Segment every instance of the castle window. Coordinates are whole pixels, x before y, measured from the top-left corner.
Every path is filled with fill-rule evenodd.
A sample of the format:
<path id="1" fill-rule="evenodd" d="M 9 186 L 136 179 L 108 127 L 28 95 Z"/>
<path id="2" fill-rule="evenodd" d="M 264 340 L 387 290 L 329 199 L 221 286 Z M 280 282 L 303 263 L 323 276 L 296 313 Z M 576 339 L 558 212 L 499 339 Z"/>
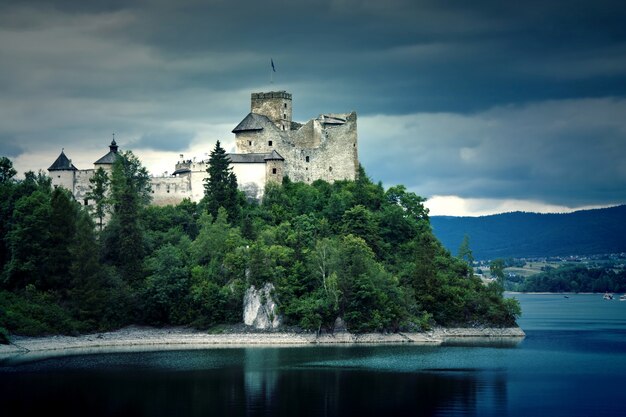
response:
<path id="1" fill-rule="evenodd" d="M 277 173 L 277 169 L 276 168 L 272 168 L 272 174 L 276 174 Z"/>
<path id="2" fill-rule="evenodd" d="M 332 172 L 332 166 L 329 166 L 329 172 Z"/>
<path id="3" fill-rule="evenodd" d="M 287 103 L 284 103 L 284 108 L 287 108 Z"/>
<path id="4" fill-rule="evenodd" d="M 252 146 L 252 141 L 248 141 L 248 145 L 251 146 Z"/>
<path id="5" fill-rule="evenodd" d="M 268 141 L 268 146 L 272 146 L 273 145 L 273 141 L 269 140 L 271 141 Z"/>
<path id="6" fill-rule="evenodd" d="M 88 199 L 84 199 L 84 204 L 86 207 L 89 203 L 89 200 Z"/>
<path id="7" fill-rule="evenodd" d="M 310 162 L 310 158 L 311 157 L 307 156 L 306 155 L 305 160 L 307 163 Z"/>
<path id="8" fill-rule="evenodd" d="M 282 115 L 285 116 L 282 118 L 286 119 L 286 114 Z"/>

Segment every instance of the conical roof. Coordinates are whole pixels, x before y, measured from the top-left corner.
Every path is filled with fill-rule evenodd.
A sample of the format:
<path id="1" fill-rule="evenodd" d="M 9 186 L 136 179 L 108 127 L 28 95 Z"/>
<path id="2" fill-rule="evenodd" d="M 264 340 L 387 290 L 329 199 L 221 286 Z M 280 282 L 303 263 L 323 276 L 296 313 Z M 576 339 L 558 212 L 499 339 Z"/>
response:
<path id="1" fill-rule="evenodd" d="M 67 170 L 76 171 L 77 169 L 71 162 L 64 153 L 63 149 L 59 157 L 55 161 L 48 169 L 48 171 L 58 171 Z"/>
<path id="2" fill-rule="evenodd" d="M 114 138 L 109 146 L 110 150 L 106 155 L 105 155 L 95 162 L 94 163 L 95 165 L 100 164 L 114 164 L 120 156 L 118 153 L 118 147 L 115 141 L 115 139 Z"/>

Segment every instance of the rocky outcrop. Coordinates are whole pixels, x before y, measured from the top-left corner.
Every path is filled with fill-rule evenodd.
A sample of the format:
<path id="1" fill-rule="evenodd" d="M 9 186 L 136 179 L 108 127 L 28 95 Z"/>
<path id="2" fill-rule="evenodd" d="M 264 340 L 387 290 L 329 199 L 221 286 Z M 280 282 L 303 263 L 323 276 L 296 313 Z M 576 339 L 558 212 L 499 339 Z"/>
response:
<path id="1" fill-rule="evenodd" d="M 244 298 L 244 323 L 257 329 L 269 330 L 278 328 L 281 323 L 280 319 L 277 313 L 277 306 L 272 296 L 274 286 L 270 283 L 266 283 L 262 288 L 257 289 L 252 285 L 246 292 Z"/>

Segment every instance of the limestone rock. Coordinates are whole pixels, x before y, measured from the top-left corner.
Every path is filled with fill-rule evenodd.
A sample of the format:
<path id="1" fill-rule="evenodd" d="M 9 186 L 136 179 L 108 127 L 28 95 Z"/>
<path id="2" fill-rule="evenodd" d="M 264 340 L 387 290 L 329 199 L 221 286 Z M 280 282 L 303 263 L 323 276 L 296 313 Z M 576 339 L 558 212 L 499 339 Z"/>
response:
<path id="1" fill-rule="evenodd" d="M 246 292 L 244 298 L 244 323 L 257 329 L 261 329 L 265 330 L 278 328 L 281 323 L 280 319 L 277 313 L 277 306 L 272 297 L 272 293 L 274 286 L 270 283 L 266 283 L 262 288 L 257 289 L 252 285 Z"/>

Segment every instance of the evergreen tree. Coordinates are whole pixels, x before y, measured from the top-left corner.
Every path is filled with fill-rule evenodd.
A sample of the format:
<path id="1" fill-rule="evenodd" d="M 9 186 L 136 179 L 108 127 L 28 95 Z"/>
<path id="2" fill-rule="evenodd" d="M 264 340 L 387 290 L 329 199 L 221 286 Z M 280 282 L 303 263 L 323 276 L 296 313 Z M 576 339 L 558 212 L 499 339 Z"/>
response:
<path id="1" fill-rule="evenodd" d="M 104 241 L 105 259 L 117 267 L 122 277 L 129 282 L 136 282 L 142 277 L 143 269 L 143 260 L 145 255 L 144 244 L 144 232 L 140 221 L 142 209 L 148 204 L 150 196 L 150 181 L 147 171 L 141 164 L 139 160 L 131 151 L 127 151 L 114 163 L 111 175 L 111 202 L 113 209 L 112 218 L 105 231 Z"/>
<path id="2" fill-rule="evenodd" d="M 473 269 L 472 264 L 473 266 L 474 259 L 472 251 L 470 247 L 470 240 L 469 235 L 465 234 L 462 242 L 459 248 L 458 254 L 458 258 L 468 263 L 470 270 L 470 274 L 473 275 Z"/>
<path id="3" fill-rule="evenodd" d="M 4 184 L 10 181 L 12 181 L 13 177 L 17 174 L 16 170 L 13 167 L 13 162 L 8 158 L 3 155 L 0 159 L 0 184 Z"/>
<path id="4" fill-rule="evenodd" d="M 16 173 L 11 160 L 5 157 L 1 157 L 0 160 L 0 271 L 1 273 L 9 257 L 9 252 L 6 240 L 6 236 L 9 230 L 10 222 L 14 205 L 14 197 L 16 185 L 13 179 Z"/>
<path id="5" fill-rule="evenodd" d="M 107 195 L 109 187 L 109 177 L 105 170 L 100 166 L 94 173 L 94 175 L 89 179 L 90 185 L 89 190 L 86 196 L 89 199 L 94 201 L 94 205 L 90 206 L 91 213 L 98 221 L 99 230 L 102 231 L 104 218 L 109 210 L 110 203 Z"/>
<path id="6" fill-rule="evenodd" d="M 35 190 L 31 194 L 21 197 L 15 204 L 11 222 L 11 227 L 6 238 L 10 252 L 10 259 L 6 266 L 5 285 L 10 288 L 23 288 L 30 284 L 40 287 L 43 279 L 47 276 L 47 266 L 50 236 L 49 223 L 51 211 L 49 194 L 39 190 Z"/>
<path id="7" fill-rule="evenodd" d="M 69 269 L 72 262 L 72 257 L 70 253 L 69 248 L 74 239 L 76 231 L 76 223 L 80 206 L 74 199 L 69 191 L 61 187 L 57 187 L 52 191 L 50 203 L 51 207 L 51 213 L 48 226 L 50 235 L 47 266 L 48 274 L 44 279 L 45 286 L 41 289 L 56 289 L 67 288 L 69 285 Z"/>
<path id="8" fill-rule="evenodd" d="M 209 176 L 205 181 L 205 200 L 208 213 L 217 218 L 219 207 L 224 207 L 227 211 L 229 220 L 233 222 L 239 219 L 241 210 L 240 205 L 241 199 L 237 187 L 237 179 L 230 166 L 230 160 L 221 146 L 218 140 L 214 149 L 211 153 L 207 170 Z"/>

